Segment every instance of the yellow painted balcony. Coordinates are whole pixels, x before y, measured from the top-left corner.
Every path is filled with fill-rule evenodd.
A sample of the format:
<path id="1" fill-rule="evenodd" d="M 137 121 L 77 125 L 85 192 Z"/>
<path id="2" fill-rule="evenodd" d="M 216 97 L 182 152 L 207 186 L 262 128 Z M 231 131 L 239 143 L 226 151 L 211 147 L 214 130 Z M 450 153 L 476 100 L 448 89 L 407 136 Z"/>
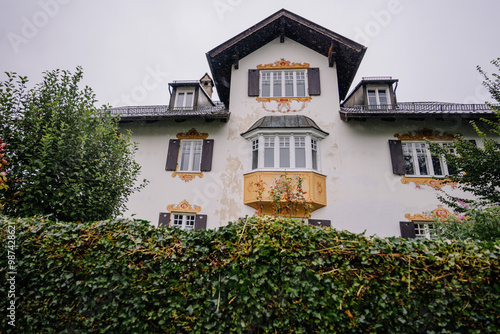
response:
<path id="1" fill-rule="evenodd" d="M 263 214 L 272 214 L 272 204 L 269 193 L 271 186 L 274 186 L 276 178 L 285 175 L 289 177 L 295 176 L 303 179 L 302 184 L 302 188 L 305 193 L 304 197 L 306 201 L 311 204 L 311 212 L 327 205 L 326 190 L 326 177 L 316 172 L 295 172 L 265 171 L 256 171 L 244 175 L 244 204 L 258 210 L 261 205 Z M 302 207 L 292 216 L 299 217 L 307 217 Z M 261 190 L 262 196 L 259 200 L 259 181 L 263 186 Z"/>

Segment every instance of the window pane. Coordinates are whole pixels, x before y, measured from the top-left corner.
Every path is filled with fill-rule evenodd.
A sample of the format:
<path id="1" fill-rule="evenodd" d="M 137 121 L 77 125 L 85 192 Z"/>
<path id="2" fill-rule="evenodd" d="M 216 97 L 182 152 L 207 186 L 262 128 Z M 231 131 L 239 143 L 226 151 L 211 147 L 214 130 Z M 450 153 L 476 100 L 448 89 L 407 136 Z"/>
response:
<path id="1" fill-rule="evenodd" d="M 374 90 L 368 90 L 368 100 L 369 106 L 376 106 L 377 104 L 376 95 L 376 91 Z"/>
<path id="2" fill-rule="evenodd" d="M 433 176 L 434 175 L 443 175 L 443 173 L 442 162 L 440 158 L 434 155 L 431 156 L 434 172 Z"/>
<path id="3" fill-rule="evenodd" d="M 294 72 L 292 71 L 286 71 L 284 72 L 285 76 L 285 96 L 288 97 L 294 96 L 293 87 L 293 78 Z"/>
<path id="4" fill-rule="evenodd" d="M 183 215 L 178 214 L 174 214 L 174 218 L 172 224 L 175 228 L 176 227 L 182 228 L 183 216 Z"/>
<path id="5" fill-rule="evenodd" d="M 200 169 L 201 160 L 202 148 L 202 142 L 200 141 L 195 141 L 197 142 L 192 142 L 193 146 L 193 156 L 192 171 L 199 171 Z"/>
<path id="6" fill-rule="evenodd" d="M 194 229 L 195 217 L 194 215 L 185 215 L 185 224 L 184 229 L 186 230 L 190 230 Z"/>
<path id="7" fill-rule="evenodd" d="M 403 155 L 405 164 L 406 174 L 410 175 L 414 175 L 415 174 L 414 170 L 413 149 L 412 144 L 410 143 L 402 143 Z"/>
<path id="8" fill-rule="evenodd" d="M 188 92 L 187 94 L 186 92 L 186 99 L 184 107 L 188 107 L 188 108 L 193 106 L 193 98 L 194 94 L 192 92 Z"/>
<path id="9" fill-rule="evenodd" d="M 274 137 L 265 137 L 264 140 L 264 167 L 274 167 Z"/>
<path id="10" fill-rule="evenodd" d="M 419 173 L 421 175 L 429 175 L 429 173 L 427 163 L 427 151 L 424 143 L 415 143 L 415 149 L 417 154 L 417 158 Z"/>
<path id="11" fill-rule="evenodd" d="M 305 144 L 305 137 L 295 137 L 295 167 L 298 168 L 305 168 L 306 166 Z"/>
<path id="12" fill-rule="evenodd" d="M 270 79 L 271 73 L 269 72 L 261 72 L 262 83 L 261 86 L 261 96 L 264 97 L 270 97 Z"/>
<path id="13" fill-rule="evenodd" d="M 288 137 L 279 137 L 280 145 L 280 167 L 290 167 L 290 138 Z"/>
<path id="14" fill-rule="evenodd" d="M 184 105 L 184 99 L 185 93 L 178 93 L 176 103 L 176 107 L 183 107 Z"/>
<path id="15" fill-rule="evenodd" d="M 281 97 L 282 95 L 282 73 L 280 72 L 272 72 L 272 76 L 273 76 L 272 80 L 273 84 L 273 97 Z"/>
<path id="16" fill-rule="evenodd" d="M 189 161 L 191 149 L 191 142 L 187 141 L 183 141 L 181 145 L 181 157 L 180 170 L 183 171 L 188 171 L 189 169 Z"/>
<path id="17" fill-rule="evenodd" d="M 388 104 L 387 101 L 386 91 L 384 90 L 378 90 L 379 104 L 382 105 L 386 106 Z"/>
<path id="18" fill-rule="evenodd" d="M 258 168 L 258 140 L 253 140 L 252 143 L 252 169 L 254 169 Z"/>
<path id="19" fill-rule="evenodd" d="M 296 96 L 300 97 L 304 97 L 306 95 L 305 92 L 305 72 L 303 71 L 297 71 L 299 72 L 295 72 L 296 76 L 296 89 L 297 91 Z"/>
<path id="20" fill-rule="evenodd" d="M 311 140 L 312 156 L 312 168 L 316 170 L 318 169 L 317 159 L 317 141 L 315 140 Z"/>

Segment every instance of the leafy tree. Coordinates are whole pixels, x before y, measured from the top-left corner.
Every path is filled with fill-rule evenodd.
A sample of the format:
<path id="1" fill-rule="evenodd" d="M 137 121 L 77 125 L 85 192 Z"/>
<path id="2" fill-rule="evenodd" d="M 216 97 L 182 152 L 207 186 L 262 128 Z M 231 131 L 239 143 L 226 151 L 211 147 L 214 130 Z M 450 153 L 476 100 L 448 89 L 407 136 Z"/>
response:
<path id="1" fill-rule="evenodd" d="M 454 153 L 438 145 L 430 143 L 431 152 L 444 158 L 451 171 L 447 183 L 456 183 L 459 189 L 472 193 L 477 198 L 474 200 L 459 198 L 446 193 L 438 198 L 444 203 L 458 211 L 464 211 L 466 206 L 484 207 L 493 205 L 500 206 L 500 142 L 498 138 L 494 139 L 489 137 L 485 131 L 481 130 L 477 123 L 472 121 L 470 122 L 483 143 L 482 148 L 458 135 L 457 140 L 453 143 Z M 485 79 L 483 83 L 494 99 L 500 103 L 500 77 L 499 73 L 493 73 L 491 78 L 478 65 L 478 70 Z M 488 127 L 489 135 L 500 136 L 500 107 L 489 104 L 496 116 L 494 120 L 481 119 L 482 123 Z M 500 71 L 500 58 L 490 62 Z"/>
<path id="2" fill-rule="evenodd" d="M 60 220 L 73 221 L 101 220 L 116 216 L 125 206 L 126 199 L 134 191 L 141 189 L 146 183 L 145 179 L 140 185 L 135 185 L 141 167 L 133 160 L 137 145 L 131 142 L 129 137 L 118 133 L 118 119 L 112 116 L 107 106 L 97 107 L 95 95 L 89 87 L 79 88 L 79 84 L 83 77 L 82 69 L 78 66 L 75 73 L 57 70 L 44 73 L 43 81 L 30 90 L 27 89 L 27 78 L 13 73 L 6 73 L 8 79 L 0 84 L 0 137 L 8 143 L 5 148 L 9 161 L 9 179 L 8 188 L 0 193 L 0 202 L 10 199 L 4 206 L 4 213 L 12 216 L 51 215 Z"/>

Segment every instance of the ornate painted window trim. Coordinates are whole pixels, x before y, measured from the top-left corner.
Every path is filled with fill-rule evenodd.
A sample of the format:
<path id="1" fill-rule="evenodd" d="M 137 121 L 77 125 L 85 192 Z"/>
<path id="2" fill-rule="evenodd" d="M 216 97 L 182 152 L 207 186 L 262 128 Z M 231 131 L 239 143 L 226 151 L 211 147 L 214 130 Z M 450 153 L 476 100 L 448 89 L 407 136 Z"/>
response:
<path id="1" fill-rule="evenodd" d="M 200 133 L 194 128 L 192 128 L 192 129 L 185 133 L 179 133 L 176 135 L 179 140 L 186 139 L 205 139 L 210 135 L 207 133 Z"/>
<path id="2" fill-rule="evenodd" d="M 404 216 L 411 222 L 414 222 L 425 221 L 429 222 L 434 221 L 436 217 L 441 220 L 441 219 L 445 219 L 448 215 L 453 215 L 453 213 L 448 210 L 440 205 L 439 204 L 437 208 L 430 212 L 425 212 L 418 214 L 412 215 L 408 213 Z"/>
<path id="3" fill-rule="evenodd" d="M 441 188 L 446 185 L 450 185 L 455 188 L 456 183 L 449 182 L 445 182 L 449 180 L 450 179 L 438 179 L 431 177 L 411 177 L 403 176 L 401 180 L 402 184 L 408 184 L 412 182 L 415 184 L 417 188 L 421 188 L 423 185 L 432 187 L 436 189 Z"/>
<path id="4" fill-rule="evenodd" d="M 202 209 L 201 207 L 196 205 L 192 206 L 187 200 L 184 200 L 177 205 L 175 205 L 171 204 L 167 206 L 167 210 L 171 213 L 175 212 L 176 213 L 189 213 L 198 214 Z"/>
<path id="5" fill-rule="evenodd" d="M 199 133 L 194 127 L 188 131 L 184 133 L 176 133 L 177 141 L 172 139 L 169 145 L 169 151 L 167 159 L 167 166 L 166 170 L 172 171 L 172 177 L 176 177 L 179 176 L 179 178 L 186 182 L 188 182 L 198 177 L 203 178 L 203 171 L 207 171 L 211 169 L 196 171 L 178 171 L 178 161 L 180 152 L 181 142 L 183 140 L 198 140 L 203 141 L 203 145 L 208 144 L 213 147 L 213 140 L 207 140 L 209 133 Z M 171 149 L 170 145 L 177 148 L 170 153 Z M 202 148 L 202 162 L 203 160 L 204 148 Z M 211 165 L 211 156 L 210 159 L 210 167 Z M 210 157 L 212 153 L 210 149 Z M 203 167 L 203 161 L 202 164 Z"/>
<path id="6" fill-rule="evenodd" d="M 283 58 L 281 58 L 281 59 L 274 62 L 275 63 L 261 64 L 257 65 L 257 69 L 262 70 L 284 69 L 306 69 L 310 67 L 310 63 L 295 63 L 290 61 Z"/>
<path id="7" fill-rule="evenodd" d="M 414 131 L 416 132 L 410 132 L 402 134 L 397 133 L 393 135 L 400 140 L 408 141 L 411 140 L 420 141 L 424 140 L 437 141 L 451 141 L 456 140 L 456 135 L 445 133 L 442 134 L 438 131 L 426 128 L 425 129 Z"/>

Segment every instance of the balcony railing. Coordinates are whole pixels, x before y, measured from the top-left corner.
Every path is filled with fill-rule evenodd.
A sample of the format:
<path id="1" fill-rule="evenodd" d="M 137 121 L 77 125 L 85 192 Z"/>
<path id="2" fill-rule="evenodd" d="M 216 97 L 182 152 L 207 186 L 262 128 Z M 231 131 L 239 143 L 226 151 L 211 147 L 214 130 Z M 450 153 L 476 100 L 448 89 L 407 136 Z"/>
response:
<path id="1" fill-rule="evenodd" d="M 194 108 L 191 107 L 187 108 L 177 107 L 171 108 L 167 105 L 139 106 L 128 106 L 111 108 L 111 113 L 114 115 L 119 115 L 122 119 L 133 118 L 158 117 L 199 116 L 222 117 L 226 117 L 230 114 L 222 102 L 216 102 L 214 106 L 206 106 Z"/>
<path id="2" fill-rule="evenodd" d="M 402 102 L 395 105 L 391 104 L 379 105 L 357 105 L 353 107 L 342 107 L 342 111 L 357 112 L 410 112 L 415 113 L 438 112 L 447 112 L 451 113 L 456 112 L 458 113 L 463 112 L 487 112 L 492 110 L 489 104 L 466 104 L 450 103 L 428 102 Z M 500 107 L 500 104 L 492 104 L 493 106 Z"/>

